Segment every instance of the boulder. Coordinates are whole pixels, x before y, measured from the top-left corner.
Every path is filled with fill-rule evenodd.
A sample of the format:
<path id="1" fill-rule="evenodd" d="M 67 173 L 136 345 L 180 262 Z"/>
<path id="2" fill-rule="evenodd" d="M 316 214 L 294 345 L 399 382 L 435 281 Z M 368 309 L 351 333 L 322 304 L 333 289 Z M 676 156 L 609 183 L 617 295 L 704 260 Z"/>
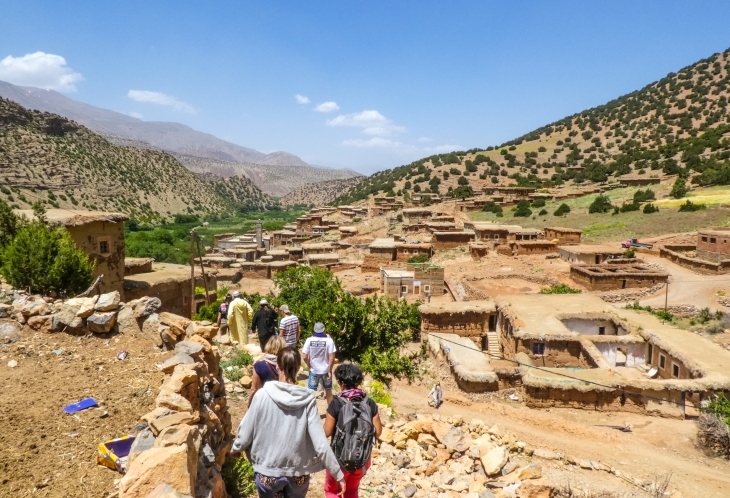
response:
<path id="1" fill-rule="evenodd" d="M 79 318 L 86 318 L 94 312 L 94 307 L 98 299 L 97 295 L 92 297 L 83 297 L 67 299 L 61 306 L 62 311 L 66 307 L 76 309 L 76 316 Z"/>
<path id="2" fill-rule="evenodd" d="M 76 316 L 80 309 L 81 303 L 78 301 L 74 303 L 69 300 L 62 304 L 60 309 L 57 313 L 53 314 L 52 323 L 52 330 L 55 332 L 60 332 L 66 327 L 73 329 L 77 329 L 83 326 L 83 318 Z"/>
<path id="3" fill-rule="evenodd" d="M 449 424 L 444 422 L 440 422 L 434 421 L 432 425 L 433 434 L 440 443 L 444 444 L 443 440 L 446 435 L 453 427 Z"/>
<path id="4" fill-rule="evenodd" d="M 502 468 L 507 462 L 509 453 L 506 448 L 501 446 L 493 447 L 486 455 L 480 458 L 486 474 L 491 476 L 499 474 Z"/>
<path id="5" fill-rule="evenodd" d="M 142 332 L 151 339 L 157 347 L 162 347 L 162 340 L 160 334 L 160 328 L 159 315 L 153 313 L 146 318 L 142 324 Z"/>
<path id="6" fill-rule="evenodd" d="M 11 321 L 12 322 L 6 322 L 0 323 L 0 344 L 19 338 L 21 334 L 21 329 L 16 323 Z"/>
<path id="7" fill-rule="evenodd" d="M 130 449 L 128 456 L 126 467 L 129 469 L 137 457 L 143 452 L 152 448 L 155 441 L 155 437 L 152 431 L 148 428 L 146 428 L 137 435 Z"/>
<path id="8" fill-rule="evenodd" d="M 160 323 L 169 327 L 176 336 L 185 336 L 187 328 L 190 324 L 190 320 L 184 317 L 167 312 L 159 313 L 159 319 Z"/>
<path id="9" fill-rule="evenodd" d="M 156 399 L 156 406 L 159 408 L 166 408 L 175 411 L 193 413 L 193 407 L 189 400 L 180 394 L 175 392 L 164 389 L 161 389 Z"/>
<path id="10" fill-rule="evenodd" d="M 521 484 L 516 490 L 516 496 L 519 498 L 550 498 L 554 492 L 554 488 L 546 483 L 528 481 Z"/>
<path id="11" fill-rule="evenodd" d="M 542 477 L 542 466 L 538 464 L 532 464 L 519 470 L 518 475 L 518 480 L 538 479 Z"/>
<path id="12" fill-rule="evenodd" d="M 252 384 L 252 379 L 249 375 L 244 375 L 239 381 L 240 385 L 244 388 L 246 389 L 250 389 Z"/>
<path id="13" fill-rule="evenodd" d="M 135 318 L 139 319 L 144 318 L 156 313 L 162 305 L 161 300 L 156 297 L 151 297 L 145 296 L 137 301 L 133 307 L 134 313 Z"/>
<path id="14" fill-rule="evenodd" d="M 94 306 L 94 310 L 98 312 L 103 312 L 112 311 L 117 309 L 121 300 L 120 295 L 118 291 L 115 291 L 99 295 L 95 305 Z"/>
<path id="15" fill-rule="evenodd" d="M 157 368 L 163 372 L 167 374 L 172 373 L 177 365 L 186 364 L 194 364 L 195 360 L 190 356 L 186 354 L 182 353 L 178 353 L 159 364 L 157 364 Z"/>
<path id="16" fill-rule="evenodd" d="M 151 431 L 160 438 L 164 432 L 174 427 L 187 427 L 197 422 L 199 417 L 189 412 L 177 412 L 158 418 L 152 421 L 149 425 Z M 161 443 L 156 446 L 167 446 L 175 443 L 163 444 Z"/>
<path id="17" fill-rule="evenodd" d="M 38 315 L 30 317 L 27 321 L 27 325 L 32 329 L 36 331 L 40 331 L 50 333 L 52 328 L 52 321 L 53 315 Z"/>
<path id="18" fill-rule="evenodd" d="M 170 446 L 168 447 L 153 447 L 138 456 L 135 463 L 120 481 L 119 486 L 119 498 L 146 498 L 162 483 L 166 483 L 179 493 L 190 495 L 194 494 L 194 481 L 197 470 L 197 453 L 185 446 Z"/>
<path id="19" fill-rule="evenodd" d="M 123 334 L 135 335 L 142 332 L 136 318 L 135 318 L 133 309 L 125 306 L 121 308 L 117 315 L 118 331 Z"/>
<path id="20" fill-rule="evenodd" d="M 159 484 L 152 492 L 144 498 L 191 498 L 193 497 L 190 495 L 180 493 L 174 488 L 168 484 Z"/>
<path id="21" fill-rule="evenodd" d="M 0 318 L 8 318 L 11 316 L 12 312 L 12 306 L 10 305 L 0 303 Z"/>
<path id="22" fill-rule="evenodd" d="M 197 342 L 193 341 L 181 341 L 175 345 L 175 352 L 185 354 L 192 356 L 196 355 L 203 351 L 203 345 Z"/>
<path id="23" fill-rule="evenodd" d="M 163 447 L 185 445 L 197 454 L 200 448 L 202 440 L 202 436 L 199 428 L 195 425 L 186 425 L 172 425 L 167 427 L 159 433 L 155 441 L 155 447 Z"/>
<path id="24" fill-rule="evenodd" d="M 186 341 L 195 342 L 201 345 L 204 353 L 212 353 L 212 346 L 210 342 L 201 336 L 197 335 L 194 335 L 187 338 Z"/>
<path id="25" fill-rule="evenodd" d="M 538 448 L 533 451 L 533 456 L 544 459 L 549 460 L 561 460 L 561 455 L 551 450 L 542 448 Z"/>
<path id="26" fill-rule="evenodd" d="M 24 303 L 20 308 L 20 312 L 26 319 L 33 316 L 41 315 L 45 315 L 51 313 L 51 309 L 47 302 L 39 297 L 34 296 Z"/>
<path id="27" fill-rule="evenodd" d="M 217 336 L 218 332 L 218 326 L 210 323 L 211 322 L 202 322 L 192 321 L 186 330 L 186 334 L 188 337 L 195 336 L 200 336 L 206 339 L 211 340 Z"/>
<path id="28" fill-rule="evenodd" d="M 456 427 L 452 427 L 440 440 L 441 443 L 445 445 L 447 449 L 462 453 L 468 450 L 472 443 L 472 439 Z"/>
<path id="29" fill-rule="evenodd" d="M 87 326 L 91 332 L 100 333 L 106 333 L 110 332 L 116 322 L 117 314 L 113 310 L 108 312 L 95 312 L 87 318 Z"/>
<path id="30" fill-rule="evenodd" d="M 145 422 L 149 425 L 155 419 L 175 413 L 175 411 L 168 408 L 161 407 L 157 407 L 153 410 L 143 415 L 140 419 Z"/>

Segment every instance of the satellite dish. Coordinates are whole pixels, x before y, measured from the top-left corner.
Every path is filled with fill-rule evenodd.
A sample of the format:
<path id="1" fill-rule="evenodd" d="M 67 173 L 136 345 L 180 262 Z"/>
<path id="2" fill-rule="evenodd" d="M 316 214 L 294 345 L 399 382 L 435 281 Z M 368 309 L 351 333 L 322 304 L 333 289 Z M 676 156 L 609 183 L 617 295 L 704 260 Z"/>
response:
<path id="1" fill-rule="evenodd" d="M 652 378 L 656 377 L 658 373 L 658 368 L 656 367 L 652 367 L 647 373 L 647 377 Z"/>

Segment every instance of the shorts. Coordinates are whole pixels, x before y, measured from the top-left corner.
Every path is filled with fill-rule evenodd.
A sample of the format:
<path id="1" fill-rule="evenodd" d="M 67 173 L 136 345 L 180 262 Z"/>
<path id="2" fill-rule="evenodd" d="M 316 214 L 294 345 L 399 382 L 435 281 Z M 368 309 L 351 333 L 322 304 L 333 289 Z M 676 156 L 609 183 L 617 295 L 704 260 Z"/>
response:
<path id="1" fill-rule="evenodd" d="M 332 391 L 332 377 L 327 378 L 327 374 L 317 374 L 311 371 L 310 370 L 308 380 L 308 389 L 312 390 L 316 390 L 321 383 L 326 391 Z"/>

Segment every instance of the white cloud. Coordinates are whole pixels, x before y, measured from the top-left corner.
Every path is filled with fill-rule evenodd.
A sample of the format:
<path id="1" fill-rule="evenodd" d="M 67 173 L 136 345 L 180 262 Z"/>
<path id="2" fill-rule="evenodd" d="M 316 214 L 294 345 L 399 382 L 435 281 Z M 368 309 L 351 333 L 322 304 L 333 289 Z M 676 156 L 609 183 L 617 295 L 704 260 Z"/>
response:
<path id="1" fill-rule="evenodd" d="M 139 119 L 143 119 L 144 117 L 141 113 L 133 111 L 128 113 L 129 115 L 130 116 Z"/>
<path id="2" fill-rule="evenodd" d="M 308 97 L 298 94 L 297 93 L 294 97 L 298 104 L 308 104 L 310 103 L 310 99 Z"/>
<path id="3" fill-rule="evenodd" d="M 151 103 L 170 107 L 176 110 L 191 113 L 196 113 L 197 111 L 194 107 L 173 97 L 160 92 L 140 90 L 129 90 L 127 97 L 134 101 L 146 103 Z"/>
<path id="4" fill-rule="evenodd" d="M 367 135 L 382 136 L 387 136 L 403 132 L 405 131 L 405 127 L 396 125 L 376 110 L 366 110 L 359 113 L 340 115 L 326 122 L 327 126 L 345 126 L 358 127 L 362 128 L 362 132 Z"/>
<path id="5" fill-rule="evenodd" d="M 353 139 L 345 140 L 341 143 L 346 146 L 360 148 L 388 148 L 393 149 L 403 147 L 402 143 L 385 138 L 379 137 L 373 137 L 367 140 L 361 139 Z"/>
<path id="6" fill-rule="evenodd" d="M 432 142 L 433 140 L 432 138 L 426 137 L 420 137 L 418 140 L 419 142 L 424 143 Z"/>
<path id="7" fill-rule="evenodd" d="M 8 56 L 0 61 L 0 79 L 16 85 L 31 86 L 63 92 L 72 92 L 76 91 L 75 83 L 83 81 L 83 76 L 68 67 L 65 58 L 61 56 L 42 52 L 37 52 L 19 57 Z"/>
<path id="8" fill-rule="evenodd" d="M 315 111 L 320 112 L 326 113 L 336 111 L 340 109 L 336 102 L 330 101 L 326 102 L 325 102 L 318 105 L 314 108 Z"/>

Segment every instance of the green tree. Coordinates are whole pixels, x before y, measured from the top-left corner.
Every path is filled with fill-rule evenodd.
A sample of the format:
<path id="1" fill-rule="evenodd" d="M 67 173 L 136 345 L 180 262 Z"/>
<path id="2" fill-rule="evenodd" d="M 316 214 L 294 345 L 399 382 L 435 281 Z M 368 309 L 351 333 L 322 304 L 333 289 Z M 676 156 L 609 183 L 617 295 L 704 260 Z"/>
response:
<path id="1" fill-rule="evenodd" d="M 472 187 L 468 185 L 459 185 L 457 188 L 452 190 L 450 194 L 452 198 L 456 198 L 461 199 L 472 197 L 474 196 L 474 192 Z"/>
<path id="2" fill-rule="evenodd" d="M 30 288 L 31 292 L 46 294 L 53 292 L 63 295 L 75 294 L 85 289 L 91 282 L 94 265 L 85 252 L 76 247 L 68 231 L 64 228 L 51 228 L 38 221 L 34 221 L 19 230 L 15 237 L 2 251 L 0 271 L 10 284 L 17 288 Z"/>
<path id="3" fill-rule="evenodd" d="M 463 176 L 460 176 L 458 180 L 458 185 L 468 185 L 469 183 L 469 182 L 467 178 Z"/>
<path id="4" fill-rule="evenodd" d="M 10 206 L 4 201 L 0 199 L 0 254 L 3 248 L 15 237 L 20 227 L 20 222 L 17 216 L 13 212 Z"/>
<path id="5" fill-rule="evenodd" d="M 532 211 L 529 209 L 530 203 L 526 200 L 521 200 L 517 205 L 514 213 L 514 217 L 528 217 L 532 215 Z"/>
<path id="6" fill-rule="evenodd" d="M 589 213 L 605 213 L 611 211 L 614 207 L 611 202 L 607 195 L 599 194 L 594 200 L 589 207 Z"/>
<path id="7" fill-rule="evenodd" d="M 685 197 L 688 191 L 686 184 L 685 179 L 681 177 L 678 177 L 673 185 L 670 195 L 672 197 L 678 199 Z"/>
<path id="8" fill-rule="evenodd" d="M 563 203 L 562 203 L 554 213 L 553 212 L 554 216 L 562 216 L 566 214 L 570 213 L 571 209 L 570 208 L 567 204 Z"/>

